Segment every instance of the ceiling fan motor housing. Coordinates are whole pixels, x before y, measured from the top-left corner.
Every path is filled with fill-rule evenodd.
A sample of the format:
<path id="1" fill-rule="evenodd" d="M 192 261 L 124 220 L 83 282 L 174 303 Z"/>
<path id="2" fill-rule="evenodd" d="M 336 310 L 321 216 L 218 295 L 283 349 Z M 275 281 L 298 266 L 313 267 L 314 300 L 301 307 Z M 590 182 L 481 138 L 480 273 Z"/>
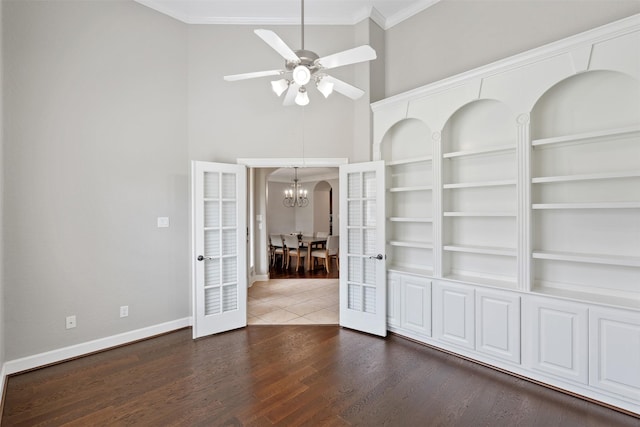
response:
<path id="1" fill-rule="evenodd" d="M 287 61 L 285 63 L 286 69 L 291 72 L 296 66 L 301 65 L 306 66 L 313 73 L 321 68 L 314 62 L 320 58 L 314 51 L 304 50 L 296 50 L 295 52 L 301 62 Z"/>

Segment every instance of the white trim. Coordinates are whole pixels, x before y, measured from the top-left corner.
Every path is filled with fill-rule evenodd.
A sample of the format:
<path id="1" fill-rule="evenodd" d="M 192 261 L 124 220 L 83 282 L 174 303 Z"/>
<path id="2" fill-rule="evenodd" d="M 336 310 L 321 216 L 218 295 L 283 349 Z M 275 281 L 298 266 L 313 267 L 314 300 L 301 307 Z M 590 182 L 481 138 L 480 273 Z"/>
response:
<path id="1" fill-rule="evenodd" d="M 349 163 L 348 158 L 237 158 L 237 164 L 242 164 L 254 168 L 265 168 L 274 167 L 278 168 L 289 167 L 337 167 Z"/>
<path id="2" fill-rule="evenodd" d="M 362 17 L 360 21 L 358 22 L 360 22 L 365 19 L 369 18 L 370 19 L 377 25 L 381 28 L 385 30 L 387 29 L 387 20 L 384 15 L 379 12 L 376 8 L 372 6 L 368 16 Z"/>
<path id="3" fill-rule="evenodd" d="M 2 396 L 6 396 L 7 376 L 8 375 L 6 371 L 7 371 L 6 363 L 3 363 L 0 372 L 0 393 L 2 393 Z M 0 397 L 0 403 L 4 404 L 4 399 Z"/>
<path id="4" fill-rule="evenodd" d="M 187 24 L 248 25 L 256 26 L 267 25 L 300 25 L 300 19 L 298 15 L 284 16 L 199 16 L 184 12 L 178 8 L 168 6 L 162 0 L 135 0 L 136 2 Z M 441 0 L 420 0 L 414 2 L 390 16 L 386 17 L 373 7 L 361 7 L 349 14 L 336 14 L 320 16 L 305 16 L 305 25 L 356 25 L 364 19 L 370 18 L 382 28 L 386 30 L 436 4 Z"/>
<path id="5" fill-rule="evenodd" d="M 377 111 L 394 104 L 413 101 L 420 97 L 446 90 L 474 79 L 485 78 L 495 74 L 518 68 L 568 52 L 586 44 L 591 45 L 640 30 L 640 13 L 626 18 L 563 39 L 540 47 L 529 50 L 524 52 L 438 81 L 415 89 L 410 90 L 371 104 L 372 112 Z"/>
<path id="6" fill-rule="evenodd" d="M 176 330 L 187 327 L 192 325 L 192 317 L 187 317 L 135 330 L 66 347 L 6 362 L 3 366 L 2 371 L 2 379 L 8 375 L 44 366 L 107 349 Z"/>
<path id="7" fill-rule="evenodd" d="M 260 281 L 269 281 L 269 275 L 267 274 L 262 274 L 260 275 L 255 275 L 253 276 L 250 284 L 249 285 L 250 288 L 253 284 L 254 283 Z"/>
<path id="8" fill-rule="evenodd" d="M 387 30 L 394 26 L 432 6 L 438 3 L 441 0 L 421 0 L 410 3 L 411 5 L 386 18 L 383 28 L 385 30 Z"/>

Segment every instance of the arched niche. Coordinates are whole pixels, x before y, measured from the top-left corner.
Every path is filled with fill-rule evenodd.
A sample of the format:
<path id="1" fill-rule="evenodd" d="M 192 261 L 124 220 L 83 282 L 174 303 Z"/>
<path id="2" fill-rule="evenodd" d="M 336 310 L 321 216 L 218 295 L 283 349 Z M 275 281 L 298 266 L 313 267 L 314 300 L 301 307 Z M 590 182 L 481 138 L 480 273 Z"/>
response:
<path id="1" fill-rule="evenodd" d="M 640 124 L 640 82 L 626 74 L 614 71 L 599 70 L 586 72 L 576 75 L 559 82 L 544 93 L 536 103 L 531 114 L 531 135 L 533 140 L 544 138 L 626 127 Z"/>
<path id="2" fill-rule="evenodd" d="M 516 136 L 516 129 L 513 114 L 507 105 L 497 100 L 485 99 L 474 101 L 459 108 L 449 119 L 445 125 L 442 135 L 444 143 L 443 152 L 452 151 L 462 151 L 491 146 L 513 144 Z"/>
<path id="3" fill-rule="evenodd" d="M 321 231 L 335 234 L 332 225 L 332 217 L 333 213 L 332 206 L 332 186 L 326 181 L 318 181 L 313 189 L 313 232 Z"/>
<path id="4" fill-rule="evenodd" d="M 518 235 L 517 230 L 517 127 L 513 112 L 506 104 L 496 100 L 484 99 L 471 102 L 458 109 L 445 124 L 442 133 L 442 208 L 443 212 L 442 233 L 443 248 L 442 259 L 442 276 L 476 282 L 487 281 L 497 286 L 516 289 L 518 269 L 516 253 Z"/>
<path id="5" fill-rule="evenodd" d="M 389 162 L 415 157 L 423 157 L 432 155 L 431 130 L 423 121 L 416 119 L 405 119 L 396 123 L 387 131 L 382 140 L 381 147 L 382 158 Z"/>

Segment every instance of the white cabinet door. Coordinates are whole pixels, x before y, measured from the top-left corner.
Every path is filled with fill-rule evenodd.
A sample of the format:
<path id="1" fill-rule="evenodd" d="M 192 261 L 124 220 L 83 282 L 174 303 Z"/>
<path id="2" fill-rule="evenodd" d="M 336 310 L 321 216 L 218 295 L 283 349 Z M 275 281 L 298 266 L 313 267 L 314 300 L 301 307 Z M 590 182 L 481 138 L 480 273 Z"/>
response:
<path id="1" fill-rule="evenodd" d="M 434 293 L 433 316 L 434 337 L 442 341 L 470 349 L 475 349 L 475 334 L 474 291 L 473 287 L 458 284 L 439 282 L 433 282 L 433 289 Z"/>
<path id="2" fill-rule="evenodd" d="M 520 363 L 520 296 L 496 291 L 483 290 L 477 289 L 476 294 L 476 350 L 484 354 L 518 364 Z"/>
<path id="3" fill-rule="evenodd" d="M 389 272 L 387 278 L 387 321 L 389 326 L 398 327 L 400 326 L 400 275 L 394 272 Z"/>
<path id="4" fill-rule="evenodd" d="M 586 306 L 565 301 L 555 300 L 541 297 L 523 296 L 523 342 L 527 368 L 537 371 L 586 384 L 588 380 L 588 311 Z"/>
<path id="5" fill-rule="evenodd" d="M 406 330 L 415 332 L 422 335 L 431 336 L 431 281 L 427 278 L 408 275 L 403 275 L 400 279 L 400 285 L 401 307 L 400 311 L 401 323 L 401 328 Z"/>
<path id="6" fill-rule="evenodd" d="M 640 313 L 628 311 L 591 308 L 589 315 L 589 332 L 590 361 L 589 380 L 590 385 L 640 402 Z"/>

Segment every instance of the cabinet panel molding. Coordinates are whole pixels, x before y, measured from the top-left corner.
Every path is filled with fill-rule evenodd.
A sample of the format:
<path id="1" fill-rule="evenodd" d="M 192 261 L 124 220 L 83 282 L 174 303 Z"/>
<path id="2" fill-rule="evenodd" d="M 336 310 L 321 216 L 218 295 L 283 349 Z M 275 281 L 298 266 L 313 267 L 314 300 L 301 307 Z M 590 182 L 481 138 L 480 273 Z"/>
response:
<path id="1" fill-rule="evenodd" d="M 407 275 L 401 277 L 401 287 L 400 291 L 401 299 L 400 309 L 401 321 L 401 328 L 419 333 L 431 337 L 431 281 L 425 278 Z"/>
<path id="2" fill-rule="evenodd" d="M 434 294 L 434 305 L 433 309 L 434 317 L 434 333 L 435 337 L 445 342 L 470 349 L 475 349 L 475 311 L 474 288 L 470 286 L 440 282 L 434 282 L 433 286 Z"/>
<path id="3" fill-rule="evenodd" d="M 476 350 L 485 354 L 519 364 L 520 360 L 520 296 L 485 290 L 476 290 Z"/>
<path id="4" fill-rule="evenodd" d="M 590 347 L 590 358 L 589 383 L 593 386 L 640 402 L 640 314 L 636 313 L 602 309 L 591 309 L 589 315 Z"/>
<path id="5" fill-rule="evenodd" d="M 562 301 L 558 301 L 545 298 L 528 297 L 524 300 L 523 309 L 523 319 L 525 323 L 523 342 L 527 359 L 527 364 L 530 369 L 586 384 L 588 383 L 588 310 L 586 306 Z"/>

